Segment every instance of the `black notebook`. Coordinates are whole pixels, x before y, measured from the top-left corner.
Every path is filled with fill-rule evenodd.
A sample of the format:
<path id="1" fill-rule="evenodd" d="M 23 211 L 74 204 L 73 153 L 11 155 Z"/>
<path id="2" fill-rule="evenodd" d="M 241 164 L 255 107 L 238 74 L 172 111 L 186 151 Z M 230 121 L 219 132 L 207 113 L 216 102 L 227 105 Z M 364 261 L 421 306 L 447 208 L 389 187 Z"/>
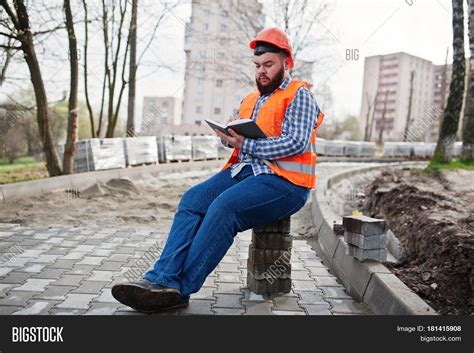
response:
<path id="1" fill-rule="evenodd" d="M 230 136 L 231 136 L 227 129 L 231 128 L 237 133 L 248 138 L 256 139 L 260 138 L 264 138 L 267 136 L 263 132 L 258 126 L 254 120 L 250 119 L 237 119 L 225 125 L 215 121 L 207 119 L 205 120 L 213 130 L 216 129 Z"/>

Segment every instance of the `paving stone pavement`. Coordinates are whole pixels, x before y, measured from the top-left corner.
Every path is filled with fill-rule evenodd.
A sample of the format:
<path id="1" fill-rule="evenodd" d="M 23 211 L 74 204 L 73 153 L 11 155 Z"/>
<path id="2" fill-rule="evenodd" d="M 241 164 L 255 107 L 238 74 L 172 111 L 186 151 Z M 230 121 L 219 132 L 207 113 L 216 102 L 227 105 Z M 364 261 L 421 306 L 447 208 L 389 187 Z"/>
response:
<path id="1" fill-rule="evenodd" d="M 137 278 L 153 265 L 155 253 L 148 251 L 156 243 L 161 250 L 166 239 L 166 225 L 154 231 L 119 228 L 82 227 L 70 228 L 62 226 L 38 227 L 26 227 L 16 224 L 0 224 L 0 315 L 143 315 L 115 301 L 110 292 L 111 285 L 127 280 L 131 276 Z M 251 236 L 251 230 L 238 234 L 232 246 L 220 264 L 206 280 L 201 290 L 192 296 L 188 308 L 161 313 L 156 315 L 364 315 L 371 314 L 364 305 L 357 303 L 348 295 L 336 276 L 332 274 L 306 242 L 295 237 L 291 256 L 293 285 L 290 293 L 278 296 L 264 297 L 250 292 L 246 285 L 246 264 Z"/>

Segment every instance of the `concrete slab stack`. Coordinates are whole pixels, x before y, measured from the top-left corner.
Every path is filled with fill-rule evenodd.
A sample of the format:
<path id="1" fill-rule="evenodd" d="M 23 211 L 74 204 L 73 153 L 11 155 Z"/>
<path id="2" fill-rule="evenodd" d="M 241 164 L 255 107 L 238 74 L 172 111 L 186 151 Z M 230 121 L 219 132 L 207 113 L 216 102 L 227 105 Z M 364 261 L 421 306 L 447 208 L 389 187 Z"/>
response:
<path id="1" fill-rule="evenodd" d="M 428 157 L 432 157 L 436 146 L 436 143 L 434 143 L 416 142 L 412 144 L 413 151 L 413 155 L 417 157 L 428 158 Z"/>
<path id="2" fill-rule="evenodd" d="M 316 141 L 316 154 L 319 155 L 323 155 L 327 154 L 325 152 L 326 140 L 322 138 L 318 138 L 317 136 Z"/>
<path id="3" fill-rule="evenodd" d="M 157 143 L 158 147 L 159 162 L 176 161 L 188 161 L 192 159 L 192 136 L 168 135 L 164 135 L 159 138 Z"/>
<path id="4" fill-rule="evenodd" d="M 412 144 L 408 142 L 385 142 L 384 145 L 384 153 L 383 151 L 384 156 L 389 157 L 410 157 L 412 154 Z"/>
<path id="5" fill-rule="evenodd" d="M 156 146 L 157 142 L 155 136 L 142 136 L 138 137 L 129 137 L 124 139 L 124 144 L 126 160 L 126 166 L 133 166 L 145 164 L 150 164 L 158 162 L 158 152 Z"/>
<path id="6" fill-rule="evenodd" d="M 348 246 L 346 254 L 358 259 L 359 261 L 372 260 L 382 262 L 387 260 L 387 222 L 382 219 L 378 219 L 365 216 L 345 216 L 343 219 L 344 239 Z"/>
<path id="7" fill-rule="evenodd" d="M 462 152 L 462 142 L 455 142 L 453 146 L 453 157 L 457 158 L 461 156 Z"/>
<path id="8" fill-rule="evenodd" d="M 362 148 L 362 146 L 361 142 L 357 141 L 347 141 L 345 142 L 344 151 L 344 155 L 350 157 L 360 157 Z"/>
<path id="9" fill-rule="evenodd" d="M 193 160 L 197 160 L 216 159 L 218 158 L 218 144 L 220 144 L 220 138 L 216 136 L 192 136 L 192 156 Z"/>
<path id="10" fill-rule="evenodd" d="M 330 156 L 344 156 L 344 153 L 345 141 L 339 140 L 327 140 L 325 146 L 325 155 Z"/>
<path id="11" fill-rule="evenodd" d="M 258 294 L 287 293 L 291 291 L 291 265 L 290 261 L 291 257 L 292 237 L 290 234 L 290 217 L 280 221 L 253 229 L 252 234 L 252 242 L 249 247 L 249 257 L 247 263 L 247 285 L 251 291 Z"/>
<path id="12" fill-rule="evenodd" d="M 76 142 L 76 154 L 74 162 L 76 173 L 110 169 L 123 168 L 126 166 L 123 142 L 123 138 L 112 138 L 110 139 L 85 139 Z M 64 145 L 58 145 L 58 151 L 61 161 L 62 161 L 64 153 Z"/>
<path id="13" fill-rule="evenodd" d="M 363 141 L 359 143 L 361 143 L 361 147 L 360 156 L 363 157 L 375 157 L 376 150 L 376 146 L 375 142 L 367 142 Z"/>

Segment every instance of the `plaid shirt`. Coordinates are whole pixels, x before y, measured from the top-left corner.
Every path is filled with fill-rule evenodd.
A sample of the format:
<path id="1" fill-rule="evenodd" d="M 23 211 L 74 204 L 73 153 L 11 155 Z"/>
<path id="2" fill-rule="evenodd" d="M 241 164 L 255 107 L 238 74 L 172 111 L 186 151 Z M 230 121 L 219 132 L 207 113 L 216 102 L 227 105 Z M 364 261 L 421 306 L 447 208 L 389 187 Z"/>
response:
<path id="1" fill-rule="evenodd" d="M 294 99 L 287 108 L 281 130 L 281 135 L 272 137 L 255 139 L 244 138 L 243 144 L 238 155 L 240 162 L 231 166 L 231 176 L 235 177 L 245 165 L 251 164 L 255 176 L 263 173 L 270 174 L 276 174 L 265 164 L 264 160 L 269 160 L 302 154 L 310 142 L 311 135 L 314 128 L 320 111 L 315 99 L 308 89 L 302 87 L 297 92 Z M 255 120 L 261 107 L 274 92 L 259 96 L 257 101 L 251 119 Z M 292 80 L 289 75 L 277 89 L 284 90 Z M 225 146 L 230 147 L 223 140 L 221 140 Z M 237 118 L 238 112 L 234 117 Z"/>

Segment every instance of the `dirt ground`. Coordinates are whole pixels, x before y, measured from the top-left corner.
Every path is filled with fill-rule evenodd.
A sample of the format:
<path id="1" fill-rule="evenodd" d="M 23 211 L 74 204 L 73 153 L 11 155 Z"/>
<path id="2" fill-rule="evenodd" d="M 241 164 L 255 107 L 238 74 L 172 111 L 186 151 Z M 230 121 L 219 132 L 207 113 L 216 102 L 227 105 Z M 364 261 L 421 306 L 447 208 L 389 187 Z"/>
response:
<path id="1" fill-rule="evenodd" d="M 390 227 L 400 241 L 405 253 L 405 258 L 398 264 L 386 264 L 399 278 L 437 311 L 441 314 L 472 314 L 474 306 L 474 275 L 472 271 L 474 260 L 474 171 L 460 170 L 446 170 L 427 173 L 420 169 L 407 170 L 385 171 L 368 185 L 364 195 L 365 201 L 363 208 L 364 214 L 387 219 Z"/>
<path id="2" fill-rule="evenodd" d="M 84 190 L 63 190 L 39 196 L 20 199 L 0 204 L 0 223 L 17 223 L 26 226 L 78 226 L 97 225 L 103 227 L 125 227 L 137 229 L 170 229 L 176 209 L 181 197 L 187 189 L 217 173 L 219 169 L 176 173 L 161 176 L 144 180 L 113 179 L 108 182 L 99 182 Z M 292 231 L 295 236 L 304 236 L 314 230 L 310 210 L 310 205 L 308 204 L 292 218 Z"/>
<path id="3" fill-rule="evenodd" d="M 117 227 L 154 228 L 163 223 L 170 223 L 182 194 L 190 187 L 215 173 L 211 170 L 191 172 L 170 174 L 144 180 L 113 179 L 106 183 L 100 182 L 86 189 L 72 190 L 62 190 L 38 196 L 20 199 L 0 204 L 0 222 L 19 223 L 28 226 L 43 225 L 58 225 L 83 226 L 92 224 L 107 227 Z"/>

